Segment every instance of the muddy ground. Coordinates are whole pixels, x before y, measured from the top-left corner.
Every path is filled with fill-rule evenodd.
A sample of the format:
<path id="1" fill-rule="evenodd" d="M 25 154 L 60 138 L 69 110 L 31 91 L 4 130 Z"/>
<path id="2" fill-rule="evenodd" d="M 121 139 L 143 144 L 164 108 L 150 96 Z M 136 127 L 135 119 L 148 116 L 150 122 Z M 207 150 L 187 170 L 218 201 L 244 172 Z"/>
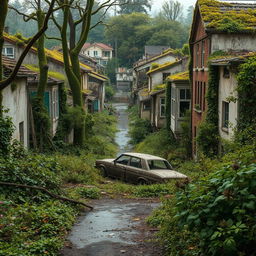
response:
<path id="1" fill-rule="evenodd" d="M 163 255 L 161 248 L 155 239 L 156 229 L 148 226 L 145 222 L 146 217 L 151 213 L 153 209 L 160 205 L 158 199 L 102 199 L 93 202 L 94 209 L 93 211 L 84 213 L 84 215 L 79 218 L 77 223 L 73 228 L 66 242 L 66 246 L 61 252 L 61 256 L 117 256 L 121 255 L 128 256 L 137 256 L 141 255 L 146 256 L 154 256 Z"/>

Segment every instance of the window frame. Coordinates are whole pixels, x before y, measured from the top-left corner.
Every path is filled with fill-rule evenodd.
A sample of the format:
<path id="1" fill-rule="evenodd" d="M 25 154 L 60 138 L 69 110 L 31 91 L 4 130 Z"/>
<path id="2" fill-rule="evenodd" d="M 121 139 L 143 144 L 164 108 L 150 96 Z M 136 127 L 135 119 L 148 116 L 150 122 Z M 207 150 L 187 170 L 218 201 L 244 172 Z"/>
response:
<path id="1" fill-rule="evenodd" d="M 143 169 L 142 164 L 142 159 L 138 157 L 132 156 L 131 157 L 129 161 L 128 166 L 135 168 L 142 169 Z M 135 166 L 131 165 L 132 161 L 132 159 L 138 159 L 139 161 L 140 167 Z"/>
<path id="2" fill-rule="evenodd" d="M 127 166 L 129 166 L 131 158 L 131 156 L 123 154 L 121 155 L 113 161 L 115 162 L 113 163 Z M 127 163 L 128 164 L 120 163 L 118 161 L 119 159 L 123 157 L 128 157 L 129 159 Z"/>
<path id="3" fill-rule="evenodd" d="M 228 130 L 229 126 L 229 112 L 230 108 L 229 106 L 229 102 L 223 101 L 222 102 L 222 129 L 227 130 Z"/>
<path id="4" fill-rule="evenodd" d="M 159 107 L 160 117 L 163 118 L 166 116 L 165 113 L 165 104 L 166 98 L 164 97 L 160 97 L 159 103 Z M 164 103 L 162 103 L 162 100 L 164 100 Z"/>
<path id="5" fill-rule="evenodd" d="M 2 50 L 2 54 L 7 57 L 10 58 L 14 59 L 15 57 L 15 48 L 11 46 L 4 46 Z M 12 50 L 12 54 L 8 54 L 8 49 L 11 49 Z"/>
<path id="6" fill-rule="evenodd" d="M 178 114 L 179 118 L 184 118 L 185 116 L 186 115 L 181 116 L 181 103 L 184 102 L 189 103 L 189 108 L 186 110 L 189 110 L 191 106 L 191 93 L 189 88 L 180 88 L 179 91 L 179 105 Z M 181 97 L 181 91 L 184 90 L 185 90 L 185 96 L 183 100 Z"/>

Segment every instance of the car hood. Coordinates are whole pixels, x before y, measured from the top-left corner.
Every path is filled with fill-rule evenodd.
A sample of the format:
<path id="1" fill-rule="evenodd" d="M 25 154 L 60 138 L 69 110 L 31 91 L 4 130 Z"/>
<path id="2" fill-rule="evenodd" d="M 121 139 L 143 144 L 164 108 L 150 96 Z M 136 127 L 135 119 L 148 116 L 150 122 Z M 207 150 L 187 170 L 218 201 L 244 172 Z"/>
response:
<path id="1" fill-rule="evenodd" d="M 183 174 L 173 170 L 163 170 L 159 169 L 161 170 L 151 170 L 152 173 L 162 178 L 167 179 L 182 179 L 182 178 L 184 179 L 189 178 L 187 176 Z"/>

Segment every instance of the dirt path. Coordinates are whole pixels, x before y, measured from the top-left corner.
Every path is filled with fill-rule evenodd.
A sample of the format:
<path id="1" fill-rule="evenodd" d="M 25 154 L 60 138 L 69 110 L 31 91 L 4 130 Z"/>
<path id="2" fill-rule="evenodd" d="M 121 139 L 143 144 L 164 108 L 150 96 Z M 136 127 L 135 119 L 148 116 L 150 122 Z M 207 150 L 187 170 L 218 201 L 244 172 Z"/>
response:
<path id="1" fill-rule="evenodd" d="M 61 252 L 61 256 L 117 256 L 121 255 L 128 256 L 137 256 L 141 255 L 146 256 L 155 256 L 162 255 L 159 245 L 154 242 L 154 237 L 156 230 L 149 227 L 145 224 L 145 219 L 159 204 L 158 200 L 136 199 L 103 199 L 94 202 L 95 209 L 91 212 L 89 212 L 79 218 L 77 223 L 73 228 L 67 240 L 67 245 Z"/>

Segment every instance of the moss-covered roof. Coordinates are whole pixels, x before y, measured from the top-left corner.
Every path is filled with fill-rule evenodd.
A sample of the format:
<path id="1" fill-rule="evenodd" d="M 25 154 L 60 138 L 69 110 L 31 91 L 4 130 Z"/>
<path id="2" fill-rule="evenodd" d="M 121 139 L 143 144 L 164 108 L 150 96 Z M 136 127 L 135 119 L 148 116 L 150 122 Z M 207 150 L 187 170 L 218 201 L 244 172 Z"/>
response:
<path id="1" fill-rule="evenodd" d="M 202 19 L 207 29 L 211 29 L 216 31 L 231 32 L 229 33 L 236 32 L 248 31 L 248 32 L 256 30 L 256 4 L 236 3 L 231 3 L 223 2 L 215 0 L 198 0 L 198 3 Z"/>
<path id="2" fill-rule="evenodd" d="M 171 62 L 167 62 L 163 64 L 159 65 L 156 67 L 152 66 L 154 67 L 148 71 L 147 74 L 149 74 L 159 71 L 163 70 L 172 66 L 180 63 L 180 60 L 178 60 Z"/>
<path id="3" fill-rule="evenodd" d="M 150 91 L 150 95 L 160 92 L 166 89 L 166 84 L 161 84 L 154 86 L 154 88 Z"/>
<path id="4" fill-rule="evenodd" d="M 172 81 L 185 80 L 189 80 L 189 71 L 187 71 L 185 72 L 177 73 L 169 76 L 167 77 L 167 81 Z"/>
<path id="5" fill-rule="evenodd" d="M 15 35 L 12 35 L 5 33 L 4 34 L 5 39 L 6 39 L 15 43 L 19 46 L 25 46 L 26 44 L 29 40 L 28 38 L 24 38 L 23 36 L 19 34 Z M 45 47 L 45 52 L 47 57 L 60 62 L 63 63 L 63 56 L 61 52 L 54 50 L 50 50 L 46 48 Z M 88 65 L 84 64 L 85 63 L 80 62 L 80 67 L 86 70 L 87 70 L 97 77 L 99 79 L 105 81 L 109 79 L 105 76 L 97 73 L 98 72 L 93 71 L 93 68 Z M 37 51 L 36 47 L 32 47 L 31 50 L 35 52 L 37 52 Z M 64 80 L 66 79 L 62 79 L 60 80 Z M 58 72 L 53 72 L 56 73 Z M 60 72 L 59 74 L 61 74 Z M 59 79 L 58 77 L 57 79 Z M 50 73 L 49 74 L 50 76 Z"/>
<path id="6" fill-rule="evenodd" d="M 51 78 L 56 79 L 61 81 L 65 81 L 66 79 L 65 75 L 62 74 L 62 73 L 50 70 L 48 72 L 48 76 Z M 35 65 L 32 65 L 24 64 L 25 67 L 32 71 L 39 73 L 39 67 Z"/>

